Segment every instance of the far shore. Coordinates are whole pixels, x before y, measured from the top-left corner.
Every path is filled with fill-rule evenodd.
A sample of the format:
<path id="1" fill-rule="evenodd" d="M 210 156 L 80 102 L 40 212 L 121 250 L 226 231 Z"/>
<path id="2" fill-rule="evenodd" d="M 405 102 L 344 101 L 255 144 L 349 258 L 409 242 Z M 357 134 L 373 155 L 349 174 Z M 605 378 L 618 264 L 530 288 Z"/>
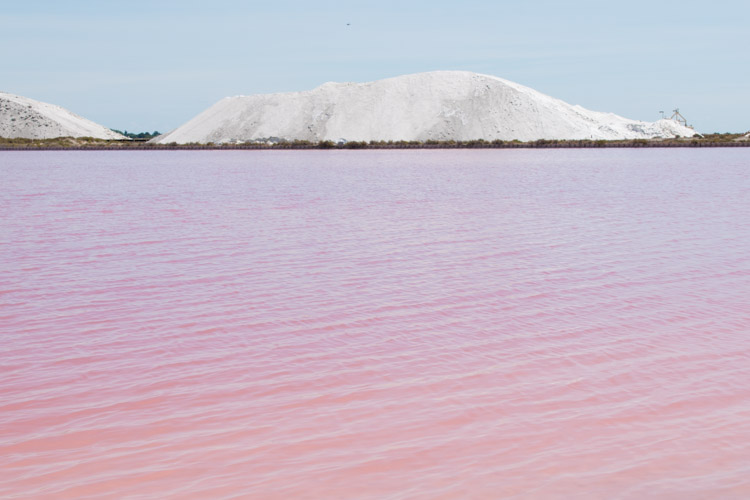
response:
<path id="1" fill-rule="evenodd" d="M 540 140 L 527 142 L 515 141 L 487 141 L 481 140 L 459 141 L 413 141 L 365 142 L 355 141 L 336 143 L 329 141 L 316 142 L 304 141 L 281 141 L 270 143 L 248 142 L 244 143 L 202 144 L 197 143 L 183 144 L 170 143 L 166 144 L 158 144 L 135 140 L 105 140 L 90 138 L 73 138 L 69 137 L 49 139 L 0 138 L 0 151 L 23 150 L 27 151 L 50 150 L 240 150 L 322 150 L 343 149 L 347 150 L 364 149 L 507 149 L 588 148 L 682 148 L 705 147 L 750 147 L 750 141 L 745 134 L 710 134 L 702 137 L 662 139 L 602 140 Z"/>

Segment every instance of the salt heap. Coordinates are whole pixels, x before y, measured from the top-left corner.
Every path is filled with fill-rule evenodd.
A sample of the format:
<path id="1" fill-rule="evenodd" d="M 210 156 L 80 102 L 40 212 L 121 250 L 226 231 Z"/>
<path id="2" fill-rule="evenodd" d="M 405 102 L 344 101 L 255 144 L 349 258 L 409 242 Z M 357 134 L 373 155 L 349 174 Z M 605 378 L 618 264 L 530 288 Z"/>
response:
<path id="1" fill-rule="evenodd" d="M 596 112 L 569 104 L 513 82 L 492 76 L 460 71 L 438 71 L 403 76 L 366 83 L 327 83 L 313 90 L 300 92 L 230 97 L 223 99 L 177 129 L 154 139 L 157 143 L 226 143 L 269 140 L 352 141 L 502 140 L 577 139 L 611 140 L 685 136 L 695 136 L 694 131 L 671 120 L 661 120 L 652 123 L 627 119 L 611 113 Z"/>
<path id="2" fill-rule="evenodd" d="M 103 126 L 81 117 L 61 107 L 16 95 L 0 92 L 0 137 L 11 138 L 46 139 L 61 137 L 91 137 L 101 139 L 126 139 L 125 137 Z"/>

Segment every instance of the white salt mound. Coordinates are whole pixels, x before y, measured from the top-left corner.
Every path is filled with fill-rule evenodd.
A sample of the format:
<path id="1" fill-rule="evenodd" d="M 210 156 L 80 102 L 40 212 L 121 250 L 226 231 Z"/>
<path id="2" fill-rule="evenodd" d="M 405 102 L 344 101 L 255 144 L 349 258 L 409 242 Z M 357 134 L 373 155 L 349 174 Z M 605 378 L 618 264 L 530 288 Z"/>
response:
<path id="1" fill-rule="evenodd" d="M 11 94 L 0 92 L 0 137 L 11 138 L 46 139 L 61 137 L 90 137 L 102 139 L 126 139 L 125 137 L 103 126 L 86 119 L 58 106 Z"/>
<path id="2" fill-rule="evenodd" d="M 611 113 L 596 112 L 568 104 L 524 86 L 497 77 L 461 71 L 439 71 L 402 76 L 366 83 L 327 83 L 311 91 L 232 97 L 223 99 L 177 129 L 154 139 L 157 143 L 226 143 L 269 140 L 358 141 L 496 140 L 581 139 L 607 140 L 691 136 L 696 132 L 671 120 L 645 122 L 627 119 Z"/>

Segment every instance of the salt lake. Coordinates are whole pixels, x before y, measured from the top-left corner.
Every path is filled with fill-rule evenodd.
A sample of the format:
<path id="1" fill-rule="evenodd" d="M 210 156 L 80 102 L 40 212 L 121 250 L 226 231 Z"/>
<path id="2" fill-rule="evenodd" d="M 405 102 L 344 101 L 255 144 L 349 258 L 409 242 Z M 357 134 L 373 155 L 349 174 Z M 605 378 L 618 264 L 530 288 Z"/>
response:
<path id="1" fill-rule="evenodd" d="M 0 152 L 0 496 L 4 498 L 390 498 L 750 498 L 750 159 L 747 149 L 648 149 L 514 150 Z"/>

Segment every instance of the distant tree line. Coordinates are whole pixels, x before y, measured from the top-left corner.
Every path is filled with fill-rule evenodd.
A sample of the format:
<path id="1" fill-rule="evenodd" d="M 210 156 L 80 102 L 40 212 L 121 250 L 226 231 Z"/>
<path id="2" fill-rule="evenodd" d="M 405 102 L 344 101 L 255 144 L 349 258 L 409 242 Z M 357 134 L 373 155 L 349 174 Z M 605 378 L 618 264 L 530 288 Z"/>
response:
<path id="1" fill-rule="evenodd" d="M 149 140 L 161 134 L 157 130 L 152 133 L 147 132 L 133 133 L 126 130 L 122 131 L 115 129 L 110 129 L 115 132 L 127 137 L 133 139 Z"/>

